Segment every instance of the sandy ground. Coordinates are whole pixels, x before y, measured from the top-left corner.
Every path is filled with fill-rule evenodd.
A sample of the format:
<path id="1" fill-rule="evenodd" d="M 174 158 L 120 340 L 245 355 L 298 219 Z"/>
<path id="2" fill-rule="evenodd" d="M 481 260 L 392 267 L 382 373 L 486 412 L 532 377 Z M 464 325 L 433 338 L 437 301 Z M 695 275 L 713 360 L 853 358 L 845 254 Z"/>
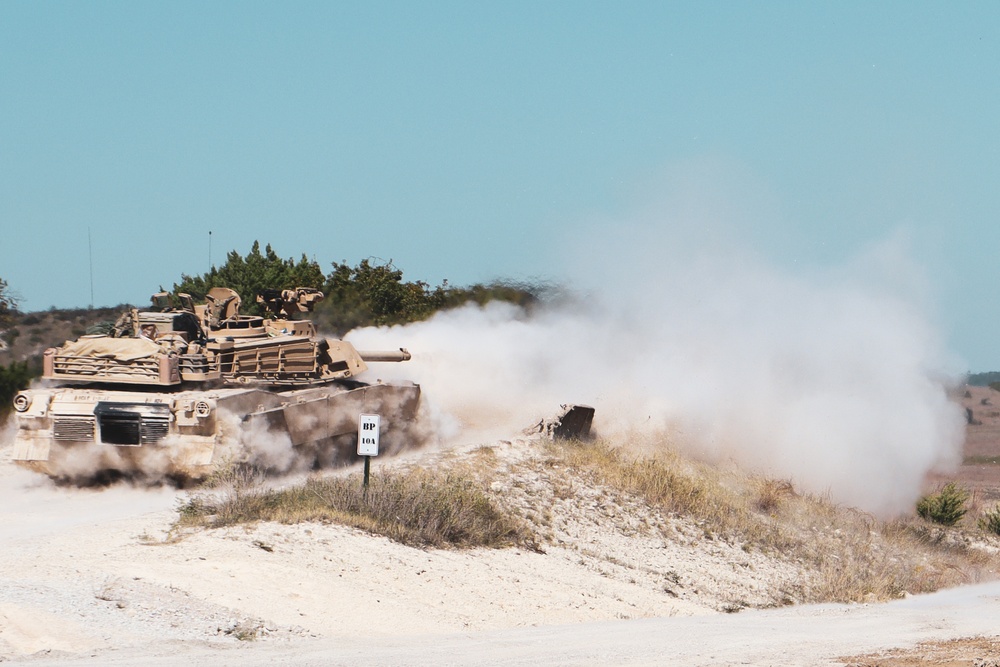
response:
<path id="1" fill-rule="evenodd" d="M 7 449 L 0 456 L 0 662 L 37 665 L 211 664 L 216 665 L 529 665 L 828 665 L 923 664 L 895 662 L 887 650 L 968 637 L 996 637 L 1000 629 L 1000 584 L 978 585 L 881 605 L 804 605 L 727 614 L 719 610 L 766 605 L 780 585 L 798 574 L 725 544 L 695 539 L 697 528 L 676 524 L 671 540 L 641 527 L 658 519 L 585 488 L 561 501 L 551 521 L 552 541 L 543 554 L 522 549 L 457 551 L 415 549 L 335 525 L 273 525 L 195 532 L 179 540 L 165 540 L 185 492 L 167 488 L 147 490 L 119 486 L 101 491 L 60 488 L 9 463 Z M 529 474 L 502 490 L 515 502 L 529 503 L 541 490 Z M 991 643 L 964 645 L 963 664 L 1000 659 Z M 530 442 L 496 443 L 502 456 L 522 457 Z M 617 517 L 610 525 L 597 515 Z"/>

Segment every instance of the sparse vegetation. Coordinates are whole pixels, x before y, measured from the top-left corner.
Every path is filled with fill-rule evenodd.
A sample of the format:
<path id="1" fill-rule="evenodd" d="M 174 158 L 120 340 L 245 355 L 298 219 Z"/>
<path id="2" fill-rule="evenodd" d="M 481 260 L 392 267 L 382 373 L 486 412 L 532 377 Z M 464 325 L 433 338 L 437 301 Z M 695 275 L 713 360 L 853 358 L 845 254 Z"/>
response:
<path id="1" fill-rule="evenodd" d="M 589 471 L 600 483 L 618 491 L 638 496 L 650 504 L 673 514 L 693 517 L 702 524 L 707 534 L 753 544 L 766 550 L 785 548 L 787 539 L 772 520 L 753 509 L 753 504 L 747 497 L 735 492 L 721 482 L 719 470 L 687 460 L 671 450 L 661 449 L 656 457 L 638 457 L 605 441 L 584 442 L 566 441 L 553 445 L 553 450 L 573 467 Z"/>
<path id="2" fill-rule="evenodd" d="M 857 602 L 886 600 L 977 580 L 983 571 L 997 570 L 997 560 L 960 529 L 936 525 L 915 517 L 888 522 L 796 490 L 791 481 L 767 479 L 692 461 L 659 442 L 645 448 L 654 455 L 639 455 L 627 444 L 600 440 L 589 442 L 555 442 L 540 448 L 527 458 L 513 459 L 498 453 L 499 446 L 481 447 L 464 455 L 444 454 L 435 472 L 420 468 L 403 468 L 375 476 L 366 498 L 359 475 L 311 479 L 301 486 L 269 490 L 255 469 L 229 465 L 212 482 L 225 491 L 196 494 L 179 507 L 178 529 L 237 525 L 261 521 L 340 523 L 419 547 L 523 546 L 541 551 L 540 544 L 562 545 L 567 538 L 564 508 L 576 507 L 588 527 L 636 537 L 662 534 L 662 539 L 713 542 L 721 549 L 782 564 L 793 575 L 759 598 L 737 596 L 717 602 L 721 611 L 804 602 Z M 625 578 L 648 577 L 655 565 L 647 561 L 633 563 L 626 553 L 597 555 L 606 566 L 625 570 Z M 655 576 L 666 595 L 685 597 L 685 581 L 674 561 Z M 273 545 L 257 539 L 251 543 L 266 552 Z M 589 546 L 580 550 L 581 563 L 592 557 Z M 1000 510 L 995 509 L 986 516 L 1000 524 Z M 978 532 L 980 541 L 993 539 Z M 952 489 L 944 497 L 957 497 Z"/>
<path id="3" fill-rule="evenodd" d="M 792 497 L 796 495 L 794 487 L 790 481 L 784 480 L 761 479 L 758 485 L 757 496 L 753 506 L 759 511 L 768 514 L 773 514 L 779 510 L 785 498 Z"/>
<path id="4" fill-rule="evenodd" d="M 265 489 L 256 474 L 238 466 L 225 475 L 228 489 L 217 501 L 201 494 L 194 496 L 179 508 L 179 527 L 197 525 L 216 527 L 260 521 L 291 523 L 310 521 L 339 523 L 386 536 L 402 543 L 416 546 L 455 547 L 503 547 L 515 545 L 534 547 L 535 537 L 527 525 L 498 508 L 481 487 L 469 478 L 447 473 L 435 473 L 419 469 L 375 475 L 365 494 L 360 476 L 310 479 L 303 485 L 277 490 Z"/>
<path id="5" fill-rule="evenodd" d="M 743 550 L 758 550 L 792 562 L 809 563 L 809 575 L 787 589 L 777 600 L 809 602 L 853 602 L 894 599 L 909 593 L 928 592 L 965 582 L 990 559 L 941 527 L 933 530 L 914 520 L 882 522 L 865 513 L 833 505 L 819 497 L 796 493 L 791 482 L 765 479 L 695 463 L 664 447 L 658 447 L 656 456 L 640 457 L 604 441 L 555 443 L 551 450 L 570 466 L 593 476 L 601 484 L 625 494 L 634 495 L 677 516 L 694 518 L 709 540 L 713 537 L 744 546 Z M 933 515 L 950 518 L 956 512 L 955 503 L 962 498 L 961 489 L 945 487 Z"/>
<path id="6" fill-rule="evenodd" d="M 1000 536 L 1000 505 L 996 505 L 990 510 L 983 513 L 978 522 L 979 527 L 986 532 L 995 535 Z"/>
<path id="7" fill-rule="evenodd" d="M 946 526 L 954 526 L 967 512 L 966 504 L 969 498 L 969 492 L 965 489 L 952 482 L 947 484 L 937 493 L 924 496 L 918 501 L 916 509 L 919 516 L 929 521 Z"/>
<path id="8" fill-rule="evenodd" d="M 256 640 L 266 633 L 266 629 L 263 622 L 255 619 L 243 619 L 232 624 L 228 627 L 222 630 L 224 634 L 233 636 L 236 640 L 247 642 Z"/>
<path id="9" fill-rule="evenodd" d="M 911 519 L 883 522 L 863 514 L 838 508 L 831 524 L 823 531 L 817 531 L 815 540 L 803 544 L 804 549 L 810 553 L 817 569 L 815 579 L 808 586 L 805 599 L 814 602 L 834 601 L 841 602 L 880 601 L 899 598 L 909 594 L 932 592 L 941 588 L 967 583 L 989 562 L 989 556 L 970 547 L 965 541 L 941 528 L 928 529 L 927 524 Z"/>

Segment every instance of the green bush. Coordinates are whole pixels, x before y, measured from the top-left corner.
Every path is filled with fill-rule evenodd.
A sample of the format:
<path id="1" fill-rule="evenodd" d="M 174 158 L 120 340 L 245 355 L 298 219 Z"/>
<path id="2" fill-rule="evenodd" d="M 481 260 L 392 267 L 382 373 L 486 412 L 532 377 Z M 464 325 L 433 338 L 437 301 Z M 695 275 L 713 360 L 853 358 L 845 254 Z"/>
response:
<path id="1" fill-rule="evenodd" d="M 1000 536 L 1000 505 L 996 505 L 992 510 L 985 512 L 979 520 L 978 525 L 983 531 Z"/>
<path id="2" fill-rule="evenodd" d="M 209 272 L 201 276 L 191 276 L 182 274 L 180 283 L 174 285 L 173 294 L 188 293 L 197 302 L 202 301 L 209 290 L 215 287 L 227 287 L 236 291 L 242 299 L 242 309 L 245 314 L 265 315 L 266 311 L 256 300 L 257 294 L 264 289 L 288 289 L 298 287 L 322 288 L 325 277 L 317 262 L 308 259 L 304 253 L 298 261 L 280 258 L 268 243 L 262 253 L 259 243 L 255 241 L 250 251 L 245 257 L 235 250 L 228 253 L 226 262 L 218 268 L 213 266 Z"/>
<path id="3" fill-rule="evenodd" d="M 969 491 L 952 482 L 947 484 L 937 493 L 924 496 L 917 503 L 917 513 L 924 519 L 946 526 L 954 526 L 967 512 L 966 503 L 969 497 Z"/>

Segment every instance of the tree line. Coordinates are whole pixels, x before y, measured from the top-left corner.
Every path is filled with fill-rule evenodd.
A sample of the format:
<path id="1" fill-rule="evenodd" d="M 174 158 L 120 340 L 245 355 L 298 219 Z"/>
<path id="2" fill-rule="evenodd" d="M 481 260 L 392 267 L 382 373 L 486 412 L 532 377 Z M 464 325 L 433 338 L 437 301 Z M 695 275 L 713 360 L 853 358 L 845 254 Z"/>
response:
<path id="1" fill-rule="evenodd" d="M 180 282 L 173 285 L 173 294 L 188 293 L 198 303 L 212 287 L 229 287 L 240 295 L 245 313 L 263 315 L 263 307 L 256 303 L 257 294 L 266 289 L 288 289 L 306 287 L 322 290 L 327 297 L 317 308 L 313 318 L 320 329 L 342 335 L 351 329 L 362 326 L 401 324 L 426 319 L 438 311 L 459 306 L 471 301 L 481 304 L 494 300 L 502 300 L 528 307 L 538 302 L 546 290 L 545 286 L 499 281 L 465 287 L 450 286 L 446 280 L 434 287 L 425 282 L 404 280 L 403 272 L 391 262 L 368 258 L 352 266 L 345 262 L 333 262 L 331 271 L 325 273 L 317 262 L 302 255 L 298 261 L 279 257 L 268 243 L 262 253 L 259 242 L 255 242 L 245 257 L 235 250 L 228 253 L 226 263 L 198 276 L 182 275 Z"/>

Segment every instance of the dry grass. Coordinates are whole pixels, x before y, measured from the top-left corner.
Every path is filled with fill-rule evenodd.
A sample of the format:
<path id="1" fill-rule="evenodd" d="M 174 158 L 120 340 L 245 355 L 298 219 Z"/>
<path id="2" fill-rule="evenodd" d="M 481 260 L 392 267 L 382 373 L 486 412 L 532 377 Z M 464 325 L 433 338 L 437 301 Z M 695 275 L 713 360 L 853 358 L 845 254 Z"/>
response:
<path id="1" fill-rule="evenodd" d="M 806 583 L 803 598 L 810 601 L 867 602 L 894 599 L 910 594 L 929 592 L 978 580 L 991 561 L 985 552 L 976 550 L 958 536 L 943 529 L 929 527 L 922 521 L 911 519 L 882 522 L 860 513 L 839 509 L 833 525 L 825 531 L 816 531 L 815 539 L 804 542 L 800 549 L 814 565 L 816 576 Z"/>
<path id="2" fill-rule="evenodd" d="M 913 517 L 889 522 L 796 490 L 791 481 L 769 479 L 702 463 L 683 457 L 664 443 L 643 447 L 655 454 L 638 454 L 628 443 L 556 441 L 517 460 L 501 457 L 495 447 L 481 447 L 463 456 L 445 456 L 433 472 L 418 467 L 375 475 L 366 496 L 359 476 L 316 478 L 296 487 L 269 491 L 255 470 L 231 465 L 213 480 L 224 492 L 198 494 L 180 507 L 178 526 L 223 526 L 260 521 L 291 523 L 310 521 L 341 523 L 419 547 L 500 547 L 519 545 L 539 550 L 538 542 L 552 538 L 560 506 L 578 497 L 580 506 L 606 508 L 590 517 L 618 534 L 631 535 L 659 529 L 667 540 L 676 534 L 672 521 L 697 526 L 698 539 L 723 541 L 734 547 L 791 565 L 802 575 L 774 586 L 773 605 L 794 602 L 862 602 L 886 600 L 979 580 L 999 570 L 997 539 L 976 529 L 970 515 L 957 527 L 946 527 Z M 641 506 L 654 513 L 638 520 L 625 508 Z"/>
<path id="3" fill-rule="evenodd" d="M 550 452 L 560 460 L 591 475 L 596 483 L 641 499 L 672 514 L 694 519 L 709 538 L 713 536 L 802 565 L 804 577 L 786 592 L 786 599 L 807 602 L 855 602 L 894 599 L 909 593 L 927 592 L 980 579 L 985 571 L 998 566 L 996 558 L 973 546 L 968 534 L 956 529 L 934 526 L 918 519 L 885 522 L 859 511 L 834 505 L 821 498 L 796 492 L 791 482 L 753 476 L 734 470 L 727 471 L 686 459 L 666 446 L 652 448 L 658 453 L 647 456 L 632 455 L 626 446 L 599 441 L 556 443 Z"/>
<path id="4" fill-rule="evenodd" d="M 552 445 L 554 453 L 569 465 L 589 472 L 597 483 L 623 493 L 640 497 L 644 501 L 671 514 L 693 518 L 709 536 L 714 536 L 771 552 L 788 548 L 790 538 L 776 521 L 765 512 L 754 511 L 762 499 L 740 491 L 749 479 L 724 479 L 724 473 L 718 469 L 685 459 L 671 449 L 663 448 L 655 456 L 637 456 L 606 441 L 581 442 L 566 441 Z M 775 484 L 767 503 L 771 512 L 776 511 L 785 495 L 791 494 L 791 486 L 783 492 L 781 484 Z M 763 489 L 772 483 L 751 479 Z"/>
<path id="5" fill-rule="evenodd" d="M 402 543 L 416 546 L 499 547 L 518 545 L 535 548 L 535 536 L 525 523 L 502 511 L 476 482 L 467 477 L 418 469 L 374 475 L 365 493 L 360 475 L 332 478 L 312 478 L 302 485 L 283 489 L 265 489 L 255 471 L 241 467 L 233 467 L 222 476 L 228 482 L 226 490 L 216 500 L 206 494 L 195 495 L 180 507 L 178 525 L 218 527 L 261 521 L 295 523 L 312 521 L 339 523 L 386 536 Z"/>
<path id="6" fill-rule="evenodd" d="M 786 480 L 761 479 L 758 484 L 757 495 L 753 504 L 757 510 L 766 514 L 773 514 L 777 512 L 787 498 L 793 498 L 797 495 L 791 482 Z"/>

